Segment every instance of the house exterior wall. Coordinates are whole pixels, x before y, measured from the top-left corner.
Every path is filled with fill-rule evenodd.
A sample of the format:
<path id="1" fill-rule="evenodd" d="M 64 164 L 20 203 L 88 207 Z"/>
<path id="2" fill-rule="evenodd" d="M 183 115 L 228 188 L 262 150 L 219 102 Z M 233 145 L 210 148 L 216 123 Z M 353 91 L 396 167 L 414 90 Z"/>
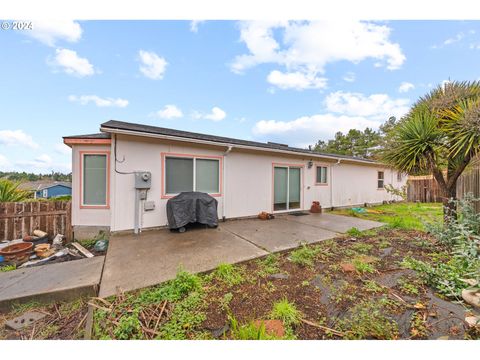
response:
<path id="1" fill-rule="evenodd" d="M 56 185 L 51 187 L 50 187 L 43 190 L 38 190 L 36 193 L 36 198 L 44 198 L 44 190 L 46 190 L 47 194 L 46 198 L 50 198 L 60 196 L 71 195 L 72 191 L 69 187 L 61 185 Z"/>
<path id="2" fill-rule="evenodd" d="M 112 231 L 131 230 L 134 226 L 134 206 L 135 198 L 134 171 L 151 171 L 152 181 L 147 200 L 155 202 L 155 209 L 142 214 L 141 227 L 145 228 L 163 226 L 167 225 L 166 206 L 168 199 L 162 195 L 162 161 L 167 154 L 221 158 L 221 193 L 216 195 L 218 202 L 218 217 L 232 218 L 254 216 L 262 211 L 273 212 L 273 169 L 275 165 L 288 165 L 301 167 L 301 209 L 308 210 L 313 201 L 319 201 L 323 208 L 359 205 L 366 203 L 380 203 L 385 200 L 391 200 L 395 198 L 385 190 L 377 190 L 377 171 L 384 171 L 385 184 L 391 184 L 396 187 L 406 184 L 406 176 L 398 182 L 396 172 L 378 165 L 359 165 L 343 160 L 339 163 L 330 159 L 324 161 L 301 155 L 289 155 L 248 151 L 234 148 L 227 155 L 225 146 L 198 145 L 186 142 L 161 140 L 152 138 L 123 135 L 111 135 L 117 137 L 116 144 L 117 162 L 115 171 L 114 149 L 115 141 L 109 146 L 75 145 L 72 152 L 73 160 L 73 225 L 109 226 Z M 110 209 L 81 209 L 79 205 L 80 185 L 80 152 L 88 150 L 110 151 Z M 327 184 L 316 184 L 316 166 L 324 166 L 328 167 Z M 313 166 L 309 169 L 308 162 L 313 159 Z"/>
<path id="3" fill-rule="evenodd" d="M 72 224 L 74 227 L 85 226 L 95 226 L 110 227 L 111 207 L 112 206 L 100 208 L 88 208 L 82 207 L 80 203 L 81 199 L 81 154 L 87 152 L 110 153 L 110 145 L 74 145 L 72 148 Z M 110 170 L 112 167 L 112 159 L 110 155 Z M 111 191 L 111 175 L 110 177 L 110 193 Z"/>

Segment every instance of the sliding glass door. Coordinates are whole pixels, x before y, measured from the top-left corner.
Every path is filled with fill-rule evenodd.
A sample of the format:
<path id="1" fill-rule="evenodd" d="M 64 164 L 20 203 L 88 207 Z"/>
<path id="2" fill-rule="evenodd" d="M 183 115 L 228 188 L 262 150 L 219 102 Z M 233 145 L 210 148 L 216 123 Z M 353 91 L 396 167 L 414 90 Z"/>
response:
<path id="1" fill-rule="evenodd" d="M 291 210 L 300 208 L 301 190 L 301 168 L 297 167 L 279 166 L 274 166 L 274 211 Z"/>

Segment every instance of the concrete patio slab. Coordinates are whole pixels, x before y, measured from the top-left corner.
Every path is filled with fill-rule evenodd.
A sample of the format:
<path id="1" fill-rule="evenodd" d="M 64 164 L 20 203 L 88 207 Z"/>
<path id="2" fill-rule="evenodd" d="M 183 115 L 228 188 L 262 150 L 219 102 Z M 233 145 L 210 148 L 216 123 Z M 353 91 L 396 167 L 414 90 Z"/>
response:
<path id="1" fill-rule="evenodd" d="M 354 227 L 362 231 L 379 227 L 384 225 L 383 223 L 346 216 L 327 213 L 321 214 L 311 214 L 303 216 L 282 215 L 278 218 L 285 219 L 291 222 L 314 226 L 320 228 L 326 229 L 333 232 L 344 233 L 353 227 Z"/>
<path id="2" fill-rule="evenodd" d="M 183 233 L 170 232 L 166 229 L 151 231 L 146 231 L 137 236 L 132 234 L 124 235 L 112 235 L 110 239 L 105 264 L 99 296 L 106 297 L 115 294 L 117 286 L 125 291 L 142 288 L 163 282 L 174 278 L 180 265 L 189 272 L 202 272 L 214 269 L 221 263 L 236 263 L 267 255 L 267 252 L 219 227 L 215 229 L 193 229 Z"/>
<path id="3" fill-rule="evenodd" d="M 245 239 L 270 252 L 275 252 L 295 248 L 304 243 L 312 243 L 327 239 L 332 238 L 338 235 L 337 233 L 324 229 L 313 226 L 292 221 L 284 217 L 266 221 L 262 221 L 257 219 L 239 220 L 228 221 L 222 224 L 221 227 Z"/>
<path id="4" fill-rule="evenodd" d="M 74 299 L 84 295 L 93 296 L 97 295 L 98 287 L 100 282 L 104 260 L 104 256 L 65 262 L 15 270 L 3 273 L 0 273 L 0 310 L 7 310 L 14 304 L 19 303 L 23 303 L 33 300 L 40 302 L 59 301 Z"/>

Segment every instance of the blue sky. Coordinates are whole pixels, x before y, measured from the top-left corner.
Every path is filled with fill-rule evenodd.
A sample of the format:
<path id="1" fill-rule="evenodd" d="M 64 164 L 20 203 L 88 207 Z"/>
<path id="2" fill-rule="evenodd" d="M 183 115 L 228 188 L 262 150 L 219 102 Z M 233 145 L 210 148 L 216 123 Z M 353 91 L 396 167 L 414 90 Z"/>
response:
<path id="1" fill-rule="evenodd" d="M 469 21 L 397 21 L 375 22 L 345 21 L 320 22 L 148 21 L 53 21 L 33 23 L 34 30 L 0 30 L 2 53 L 0 71 L 0 170 L 45 172 L 70 170 L 69 149 L 62 144 L 62 136 L 98 132 L 100 123 L 113 119 L 260 141 L 276 141 L 302 147 L 332 137 L 336 131 L 345 131 L 351 128 L 377 127 L 392 115 L 401 116 L 418 97 L 445 80 L 475 80 L 480 78 L 480 23 Z"/>

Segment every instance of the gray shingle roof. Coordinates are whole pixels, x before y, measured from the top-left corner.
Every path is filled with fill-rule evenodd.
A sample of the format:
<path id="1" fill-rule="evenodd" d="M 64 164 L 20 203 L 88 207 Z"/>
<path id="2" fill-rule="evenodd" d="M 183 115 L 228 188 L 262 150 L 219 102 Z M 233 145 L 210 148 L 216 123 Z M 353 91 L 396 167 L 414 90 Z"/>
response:
<path id="1" fill-rule="evenodd" d="M 91 134 L 79 135 L 65 136 L 62 138 L 67 139 L 110 139 L 112 134 L 103 132 L 104 133 L 99 133 Z"/>
<path id="2" fill-rule="evenodd" d="M 37 181 L 33 181 L 21 183 L 19 186 L 19 189 L 26 190 L 37 191 L 49 188 L 57 185 L 64 186 L 70 188 L 72 187 L 70 182 L 55 181 L 49 180 L 39 180 Z"/>
<path id="3" fill-rule="evenodd" d="M 220 144 L 233 145 L 239 145 L 243 146 L 278 150 L 316 156 L 323 156 L 340 159 L 346 159 L 372 163 L 376 163 L 375 161 L 358 157 L 334 154 L 316 152 L 306 149 L 298 148 L 276 143 L 266 143 L 244 140 L 225 137 L 178 130 L 147 125 L 124 122 L 115 120 L 111 120 L 102 124 L 101 125 L 102 131 L 115 130 L 124 130 L 142 133 L 156 134 L 169 136 L 183 139 L 200 140 L 215 142 Z"/>

